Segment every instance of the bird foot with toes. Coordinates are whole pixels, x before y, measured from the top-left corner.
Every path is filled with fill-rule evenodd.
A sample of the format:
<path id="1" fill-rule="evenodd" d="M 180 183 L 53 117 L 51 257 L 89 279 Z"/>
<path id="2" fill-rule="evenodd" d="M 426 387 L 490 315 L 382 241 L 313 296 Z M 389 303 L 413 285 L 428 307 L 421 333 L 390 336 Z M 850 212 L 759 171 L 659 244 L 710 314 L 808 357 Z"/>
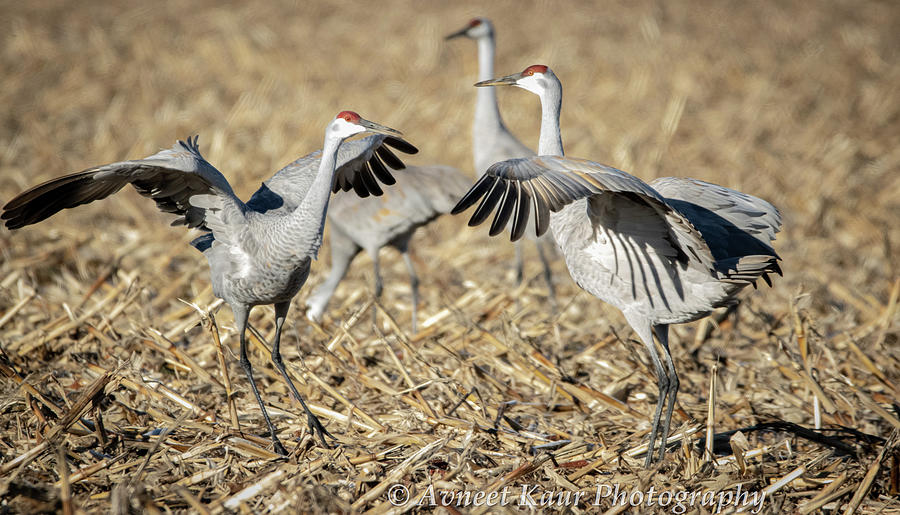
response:
<path id="1" fill-rule="evenodd" d="M 328 444 L 325 439 L 326 436 L 331 439 L 337 441 L 337 439 L 326 430 L 317 417 L 307 410 L 308 427 L 310 434 L 315 438 L 317 435 L 323 447 L 329 449 L 334 448 Z"/>

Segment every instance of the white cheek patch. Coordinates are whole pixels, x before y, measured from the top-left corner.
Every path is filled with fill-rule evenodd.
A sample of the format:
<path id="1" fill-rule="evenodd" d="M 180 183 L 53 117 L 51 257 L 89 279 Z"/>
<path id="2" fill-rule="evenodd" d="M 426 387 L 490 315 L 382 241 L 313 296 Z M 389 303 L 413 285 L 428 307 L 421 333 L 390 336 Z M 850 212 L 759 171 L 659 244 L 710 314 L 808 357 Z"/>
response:
<path id="1" fill-rule="evenodd" d="M 333 133 L 340 138 L 345 138 L 365 131 L 366 129 L 359 125 L 347 121 L 342 118 L 337 118 L 332 126 Z"/>
<path id="2" fill-rule="evenodd" d="M 539 82 L 537 76 L 532 75 L 519 80 L 517 84 L 521 88 L 538 95 L 546 88 L 546 83 L 542 78 Z"/>
<path id="3" fill-rule="evenodd" d="M 350 125 L 345 119 L 341 118 L 336 118 L 334 129 L 336 133 L 342 134 L 347 132 Z"/>

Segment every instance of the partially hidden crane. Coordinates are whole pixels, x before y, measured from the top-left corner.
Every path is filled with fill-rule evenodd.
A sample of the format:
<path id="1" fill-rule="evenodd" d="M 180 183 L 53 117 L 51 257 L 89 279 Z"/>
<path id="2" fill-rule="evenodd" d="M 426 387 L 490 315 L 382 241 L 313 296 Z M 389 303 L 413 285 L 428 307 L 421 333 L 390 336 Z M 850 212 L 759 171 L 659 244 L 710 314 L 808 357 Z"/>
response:
<path id="1" fill-rule="evenodd" d="M 495 91 L 491 88 L 478 89 L 474 119 L 472 129 L 474 167 L 476 175 L 484 173 L 493 163 L 514 158 L 535 156 L 534 152 L 522 143 L 508 130 L 501 117 Z M 488 18 L 479 17 L 473 19 L 463 28 L 445 37 L 448 41 L 462 36 L 477 41 L 479 71 L 477 80 L 482 81 L 494 78 L 495 42 L 495 31 L 492 23 Z M 541 262 L 551 304 L 555 307 L 555 290 L 548 254 L 555 255 L 555 245 L 550 234 L 535 237 L 533 231 L 527 231 L 527 237 L 534 241 Z M 522 244 L 518 239 L 515 243 L 515 263 L 516 287 L 520 286 L 524 278 L 524 261 Z"/>
<path id="2" fill-rule="evenodd" d="M 226 178 L 201 155 L 196 138 L 177 142 L 173 147 L 143 159 L 113 163 L 56 178 L 21 193 L 6 204 L 0 216 L 10 230 L 39 222 L 62 210 L 108 197 L 130 184 L 143 196 L 153 199 L 160 210 L 180 215 L 172 224 L 201 229 L 204 233 L 190 243 L 208 259 L 213 293 L 231 306 L 240 339 L 240 361 L 265 420 L 276 452 L 286 456 L 287 451 L 279 440 L 256 385 L 247 351 L 246 331 L 249 312 L 254 306 L 273 304 L 275 311 L 275 335 L 271 355 L 272 361 L 305 411 L 310 431 L 326 447 L 325 435 L 333 438 L 306 405 L 287 373 L 280 352 L 281 333 L 292 299 L 306 282 L 310 266 L 322 242 L 323 225 L 332 189 L 353 189 L 359 195 L 380 194 L 382 190 L 375 178 L 386 184 L 394 183 L 394 178 L 377 157 L 385 156 L 394 167 L 400 162 L 386 146 L 409 148 L 398 131 L 364 119 L 353 111 L 342 111 L 325 129 L 324 149 L 292 163 L 272 176 L 245 204 L 236 196 Z M 361 132 L 374 135 L 340 145 L 346 139 Z M 316 163 L 314 168 L 301 168 L 300 163 Z"/>
<path id="3" fill-rule="evenodd" d="M 412 297 L 412 333 L 417 331 L 417 307 L 419 303 L 419 280 L 409 253 L 410 241 L 416 230 L 448 212 L 472 184 L 472 180 L 454 167 L 439 165 L 409 167 L 392 172 L 400 181 L 386 189 L 382 196 L 361 197 L 347 193 L 340 193 L 334 196 L 327 214 L 331 257 L 331 268 L 327 277 L 306 300 L 307 318 L 319 322 L 338 285 L 346 274 L 353 259 L 364 249 L 371 257 L 373 262 L 375 298 L 381 297 L 383 287 L 378 250 L 390 245 L 401 253 L 409 275 Z"/>
<path id="4" fill-rule="evenodd" d="M 540 96 L 542 114 L 538 156 L 508 160 L 493 164 L 452 211 L 458 214 L 481 200 L 468 225 L 480 225 L 496 210 L 489 234 L 500 234 L 510 222 L 512 240 L 521 238 L 532 215 L 538 235 L 550 229 L 561 249 L 570 274 L 581 288 L 620 309 L 651 355 L 658 381 L 659 395 L 652 422 L 645 467 L 652 464 L 656 437 L 660 437 L 659 461 L 663 460 L 679 383 L 668 345 L 668 325 L 692 321 L 708 315 L 714 308 L 734 304 L 737 292 L 760 279 L 771 285 L 769 273 L 781 274 L 778 257 L 770 243 L 782 226 L 779 210 L 764 200 L 714 184 L 687 178 L 665 177 L 648 184 L 624 171 L 582 159 L 564 157 L 559 121 L 562 101 L 562 85 L 554 73 L 544 65 L 531 65 L 521 73 L 481 82 L 475 86 L 517 86 Z M 653 340 L 654 332 L 664 353 L 662 360 Z"/>

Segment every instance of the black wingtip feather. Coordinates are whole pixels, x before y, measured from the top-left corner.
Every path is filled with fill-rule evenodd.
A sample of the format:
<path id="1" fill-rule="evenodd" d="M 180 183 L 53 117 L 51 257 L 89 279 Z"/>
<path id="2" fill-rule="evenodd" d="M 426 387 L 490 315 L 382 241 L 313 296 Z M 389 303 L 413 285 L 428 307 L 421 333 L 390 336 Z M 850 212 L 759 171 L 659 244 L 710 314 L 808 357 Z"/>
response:
<path id="1" fill-rule="evenodd" d="M 482 176 L 457 203 L 453 208 L 450 213 L 454 215 L 460 214 L 476 203 L 489 189 L 493 183 L 493 178 L 486 176 Z"/>
<path id="2" fill-rule="evenodd" d="M 380 196 L 384 193 L 373 176 L 371 170 L 367 169 L 363 169 L 359 174 L 359 178 L 368 192 L 375 196 Z"/>
<path id="3" fill-rule="evenodd" d="M 406 168 L 406 166 L 401 159 L 392 152 L 386 146 L 382 145 L 376 149 L 372 159 L 382 158 L 384 164 L 395 170 L 401 170 Z"/>
<path id="4" fill-rule="evenodd" d="M 381 161 L 378 155 L 373 155 L 368 164 L 376 177 L 383 183 L 388 186 L 393 185 L 397 182 L 394 177 Z"/>
<path id="5" fill-rule="evenodd" d="M 368 190 L 364 187 L 364 183 L 358 179 L 356 180 L 351 180 L 350 184 L 358 197 L 364 198 L 368 197 L 370 194 Z"/>
<path id="6" fill-rule="evenodd" d="M 491 225 L 489 232 L 489 236 L 495 236 L 501 233 L 507 225 L 517 203 L 518 199 L 517 187 L 516 183 L 507 183 L 505 192 L 499 208 Z"/>
<path id="7" fill-rule="evenodd" d="M 405 140 L 401 138 L 391 136 L 385 137 L 384 143 L 396 149 L 401 152 L 408 154 L 416 154 L 419 152 L 418 148 L 413 145 Z"/>
<path id="8" fill-rule="evenodd" d="M 2 219 L 10 221 L 6 224 L 8 228 L 14 229 L 37 223 L 46 219 L 62 210 L 75 207 L 105 198 L 119 190 L 126 183 L 115 181 L 93 181 L 94 170 L 72 174 L 48 181 L 22 193 L 8 202 L 4 208 Z"/>
<path id="9" fill-rule="evenodd" d="M 531 191 L 534 193 L 533 203 L 535 219 L 535 235 L 538 237 L 542 236 L 547 230 L 549 226 L 549 222 L 550 210 L 543 198 L 540 195 L 536 188 Z M 534 187 L 534 183 L 528 183 L 533 187 Z"/>
<path id="10" fill-rule="evenodd" d="M 520 188 L 518 201 L 516 206 L 516 210 L 511 233 L 511 241 L 515 242 L 522 238 L 527 228 L 531 199 L 526 187 Z"/>
<path id="11" fill-rule="evenodd" d="M 480 204 L 473 214 L 469 222 L 468 226 L 477 226 L 484 222 L 489 216 L 504 194 L 506 190 L 504 181 L 499 180 L 495 180 L 491 190 L 483 198 Z"/>

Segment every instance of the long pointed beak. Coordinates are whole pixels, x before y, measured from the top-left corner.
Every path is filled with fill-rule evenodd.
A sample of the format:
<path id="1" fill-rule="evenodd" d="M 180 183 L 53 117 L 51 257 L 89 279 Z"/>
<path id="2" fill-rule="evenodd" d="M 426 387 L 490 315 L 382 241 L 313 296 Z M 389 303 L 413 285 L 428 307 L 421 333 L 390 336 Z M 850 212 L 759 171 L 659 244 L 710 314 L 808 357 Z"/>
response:
<path id="1" fill-rule="evenodd" d="M 517 74 L 510 75 L 503 77 L 479 82 L 475 84 L 476 87 L 497 86 L 513 86 L 523 77 L 522 73 L 515 73 Z"/>
<path id="2" fill-rule="evenodd" d="M 403 136 L 401 132 L 396 130 L 379 124 L 365 119 L 360 118 L 357 124 L 367 129 L 367 132 L 371 132 L 385 135 L 398 137 Z"/>
<path id="3" fill-rule="evenodd" d="M 468 26 L 467 26 L 463 28 L 446 36 L 444 40 L 450 40 L 455 38 L 460 37 L 466 36 L 466 34 L 470 27 Z"/>

